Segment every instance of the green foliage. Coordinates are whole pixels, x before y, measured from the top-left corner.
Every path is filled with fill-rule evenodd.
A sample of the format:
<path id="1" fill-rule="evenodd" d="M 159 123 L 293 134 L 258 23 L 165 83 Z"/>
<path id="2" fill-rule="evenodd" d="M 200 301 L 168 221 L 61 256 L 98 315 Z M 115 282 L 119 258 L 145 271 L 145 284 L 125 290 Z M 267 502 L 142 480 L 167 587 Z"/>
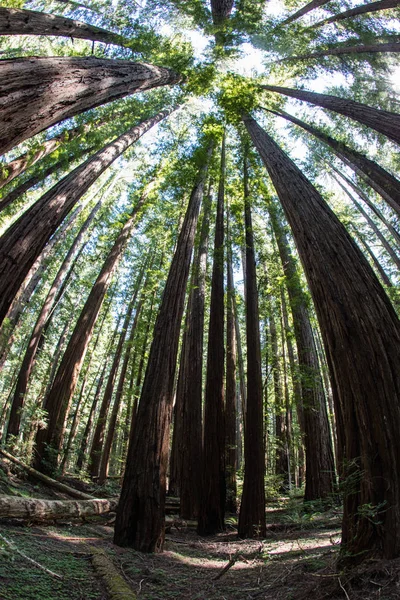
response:
<path id="1" fill-rule="evenodd" d="M 247 78 L 231 73 L 220 79 L 219 90 L 216 95 L 216 100 L 223 111 L 226 118 L 227 122 L 234 124 L 240 123 L 243 115 L 250 113 L 256 107 L 258 102 L 257 97 L 257 84 L 255 80 Z"/>

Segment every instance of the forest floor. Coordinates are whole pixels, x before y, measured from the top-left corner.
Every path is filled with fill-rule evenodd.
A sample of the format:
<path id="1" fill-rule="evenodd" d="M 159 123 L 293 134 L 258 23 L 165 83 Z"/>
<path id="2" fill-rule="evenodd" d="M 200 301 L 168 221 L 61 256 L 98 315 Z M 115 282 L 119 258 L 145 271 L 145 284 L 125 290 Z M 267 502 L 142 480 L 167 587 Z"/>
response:
<path id="1" fill-rule="evenodd" d="M 281 498 L 269 504 L 267 516 L 268 526 L 267 536 L 262 540 L 238 540 L 233 516 L 227 519 L 227 532 L 212 537 L 200 538 L 193 528 L 178 520 L 167 531 L 164 553 L 148 555 L 113 545 L 112 514 L 84 521 L 67 521 L 45 524 L 36 524 L 13 520 L 0 520 L 0 600 L 109 600 L 113 598 L 148 600 L 247 600 L 370 599 L 391 600 L 400 599 L 400 561 L 368 561 L 350 572 L 337 572 L 336 567 L 340 538 L 340 511 L 336 508 L 322 513 L 316 506 L 304 508 L 300 499 Z M 6 477 L 0 466 L 0 494 L 28 497 L 62 499 L 62 495 L 42 486 L 19 479 L 10 473 Z M 93 556 L 102 553 L 132 591 L 131 597 L 120 591 L 114 597 L 107 584 L 93 565 Z M 34 565 L 28 558 L 37 562 L 40 567 Z"/>

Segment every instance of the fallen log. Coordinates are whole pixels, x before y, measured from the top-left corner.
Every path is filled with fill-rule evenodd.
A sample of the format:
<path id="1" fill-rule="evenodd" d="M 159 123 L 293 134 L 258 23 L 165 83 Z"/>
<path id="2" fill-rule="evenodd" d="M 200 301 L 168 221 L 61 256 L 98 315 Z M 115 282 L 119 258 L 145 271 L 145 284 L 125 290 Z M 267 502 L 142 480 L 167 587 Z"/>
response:
<path id="1" fill-rule="evenodd" d="M 0 454 L 6 458 L 10 461 L 24 469 L 30 476 L 63 493 L 65 493 L 75 498 L 84 500 L 88 500 L 93 499 L 93 496 L 77 490 L 59 482 L 49 477 L 27 465 L 20 460 L 15 457 L 4 450 L 0 448 Z"/>
<path id="2" fill-rule="evenodd" d="M 89 551 L 91 552 L 91 562 L 96 572 L 102 579 L 106 587 L 110 600 L 136 600 L 137 596 L 107 555 L 104 550 L 94 547 L 89 547 Z"/>
<path id="3" fill-rule="evenodd" d="M 0 518 L 16 518 L 35 521 L 44 521 L 51 520 L 88 517 L 116 511 L 118 503 L 118 498 L 106 499 L 74 500 L 47 500 L 31 498 L 28 499 L 14 496 L 0 496 Z"/>

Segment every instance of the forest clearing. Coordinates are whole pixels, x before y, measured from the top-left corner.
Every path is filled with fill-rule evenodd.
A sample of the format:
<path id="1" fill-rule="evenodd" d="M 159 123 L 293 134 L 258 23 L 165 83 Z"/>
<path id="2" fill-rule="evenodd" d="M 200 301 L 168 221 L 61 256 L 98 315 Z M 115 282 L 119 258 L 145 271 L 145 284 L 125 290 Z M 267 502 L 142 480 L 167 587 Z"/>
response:
<path id="1" fill-rule="evenodd" d="M 0 5 L 0 600 L 219 599 L 392 599 L 400 597 L 400 189 L 398 146 L 400 142 L 400 0 L 163 0 L 7 0 Z"/>

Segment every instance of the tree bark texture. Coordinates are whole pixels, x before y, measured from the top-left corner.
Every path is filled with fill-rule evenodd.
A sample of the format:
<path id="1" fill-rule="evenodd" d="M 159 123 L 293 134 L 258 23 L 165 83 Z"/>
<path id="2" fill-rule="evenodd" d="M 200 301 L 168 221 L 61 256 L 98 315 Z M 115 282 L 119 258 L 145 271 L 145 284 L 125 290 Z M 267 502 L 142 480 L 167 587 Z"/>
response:
<path id="1" fill-rule="evenodd" d="M 260 88 L 281 94 L 314 104 L 343 115 L 367 126 L 384 135 L 395 142 L 400 143 L 400 115 L 385 110 L 377 109 L 355 101 L 335 96 L 302 90 L 269 85 L 262 85 Z"/>
<path id="2" fill-rule="evenodd" d="M 47 396 L 44 408 L 48 413 L 48 428 L 39 430 L 36 439 L 36 465 L 46 469 L 51 469 L 56 466 L 59 452 L 61 448 L 63 427 L 70 403 L 100 309 L 116 268 L 128 241 L 132 234 L 136 221 L 136 215 L 143 205 L 147 197 L 144 193 L 133 210 L 129 218 L 121 230 L 91 290 L 79 317 L 64 354 L 51 388 Z"/>
<path id="3" fill-rule="evenodd" d="M 203 535 L 211 535 L 225 529 L 224 518 L 226 498 L 225 463 L 224 389 L 224 227 L 224 207 L 226 162 L 225 153 L 225 135 L 222 144 L 214 244 L 210 307 L 206 380 L 204 411 L 203 462 L 201 501 L 198 519 L 198 534 Z"/>
<path id="4" fill-rule="evenodd" d="M 198 180 L 192 192 L 169 272 L 154 329 L 153 338 L 134 427 L 129 446 L 120 502 L 115 526 L 114 543 L 120 546 L 132 546 L 137 550 L 144 552 L 153 552 L 162 549 L 164 538 L 166 481 L 169 440 L 175 373 L 181 322 L 184 308 L 184 302 L 191 258 L 207 167 L 205 165 L 200 171 Z"/>
<path id="5" fill-rule="evenodd" d="M 400 215 L 400 181 L 376 163 L 357 151 L 350 148 L 343 143 L 336 140 L 330 136 L 324 133 L 302 121 L 282 111 L 278 112 L 270 111 L 301 127 L 319 139 L 332 148 L 336 155 L 341 159 L 345 158 L 347 163 L 356 173 L 359 169 L 367 176 L 372 186 L 378 193 L 385 192 L 385 199 L 389 198 L 389 203 L 392 209 Z"/>
<path id="6" fill-rule="evenodd" d="M 211 188 L 204 205 L 203 216 L 197 252 L 193 263 L 190 295 L 188 300 L 186 324 L 182 345 L 180 370 L 178 380 L 176 397 L 177 419 L 178 430 L 177 435 L 178 442 L 177 446 L 178 478 L 180 494 L 180 516 L 185 519 L 196 519 L 198 515 L 201 491 L 202 461 L 202 385 L 205 289 L 205 281 L 206 275 L 210 211 L 211 207 Z"/>
<path id="7" fill-rule="evenodd" d="M 220 25 L 229 18 L 233 8 L 234 0 L 211 0 L 211 7 L 213 22 L 216 25 Z"/>
<path id="8" fill-rule="evenodd" d="M 18 9 L 14 8 L 0 7 L 0 35 L 36 35 L 61 36 L 103 42 L 107 44 L 112 44 L 125 45 L 122 36 L 98 27 L 79 21 L 65 17 L 36 11 Z"/>
<path id="9" fill-rule="evenodd" d="M 0 154 L 5 153 L 26 139 L 61 121 L 103 104 L 130 94 L 144 91 L 159 86 L 179 83 L 180 76 L 168 69 L 142 63 L 135 63 L 123 60 L 100 59 L 93 57 L 26 57 L 28 58 L 8 59 L 0 61 L 0 143 Z"/>
<path id="10" fill-rule="evenodd" d="M 11 226 L 0 239 L 0 323 L 2 322 L 12 301 L 14 296 L 33 263 L 44 247 L 53 233 L 74 205 L 84 194 L 99 176 L 130 146 L 154 125 L 169 115 L 172 110 L 166 110 L 136 126 L 130 129 L 100 150 L 71 172 L 45 194 Z"/>
<path id="11" fill-rule="evenodd" d="M 291 226 L 312 294 L 323 338 L 332 381 L 338 433 L 339 462 L 348 487 L 345 493 L 342 542 L 350 561 L 362 560 L 368 556 L 398 557 L 400 553 L 400 540 L 396 533 L 400 525 L 400 480 L 398 475 L 400 462 L 400 373 L 398 367 L 400 356 L 400 322 L 389 300 L 367 261 L 342 225 L 313 186 L 270 137 L 252 118 L 246 117 L 245 124 L 268 170 Z M 374 514 L 365 513 L 367 506 Z"/>
<path id="12" fill-rule="evenodd" d="M 251 211 L 247 157 L 244 158 L 244 208 L 246 252 L 246 331 L 247 353 L 247 388 L 246 429 L 244 439 L 244 456 L 245 460 L 243 490 L 238 525 L 238 535 L 242 538 L 266 537 L 265 498 L 265 453 L 263 431 L 263 392 L 261 362 L 261 352 L 258 297 L 255 250 Z"/>
<path id="13" fill-rule="evenodd" d="M 45 500 L 33 498 L 28 499 L 11 496 L 0 496 L 0 518 L 14 518 L 41 522 L 51 520 L 77 518 L 82 518 L 114 512 L 117 508 L 118 500 L 114 499 L 68 500 Z"/>

